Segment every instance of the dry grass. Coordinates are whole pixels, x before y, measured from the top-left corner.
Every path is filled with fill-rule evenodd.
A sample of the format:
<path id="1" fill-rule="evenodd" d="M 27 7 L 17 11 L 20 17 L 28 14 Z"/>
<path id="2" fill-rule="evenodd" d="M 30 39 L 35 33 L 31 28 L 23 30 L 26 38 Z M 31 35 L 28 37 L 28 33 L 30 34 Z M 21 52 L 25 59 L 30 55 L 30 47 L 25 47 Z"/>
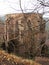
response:
<path id="1" fill-rule="evenodd" d="M 20 57 L 10 54 L 7 53 L 1 50 L 0 51 L 0 65 L 41 65 L 32 60 L 24 59 Z"/>

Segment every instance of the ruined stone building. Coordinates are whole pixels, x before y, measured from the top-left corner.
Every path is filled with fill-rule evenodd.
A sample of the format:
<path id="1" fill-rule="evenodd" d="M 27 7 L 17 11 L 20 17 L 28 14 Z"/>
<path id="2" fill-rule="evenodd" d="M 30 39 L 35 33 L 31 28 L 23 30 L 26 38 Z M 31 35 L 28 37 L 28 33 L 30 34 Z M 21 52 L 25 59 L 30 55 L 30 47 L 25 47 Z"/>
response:
<path id="1" fill-rule="evenodd" d="M 15 51 L 22 56 L 22 55 L 25 56 L 27 54 L 27 57 L 28 55 L 34 56 L 36 53 L 38 54 L 37 51 L 39 52 L 40 45 L 42 45 L 43 43 L 45 43 L 45 40 L 46 40 L 46 36 L 45 36 L 45 20 L 43 19 L 41 14 L 37 14 L 37 13 L 26 13 L 23 15 L 22 13 L 17 13 L 17 14 L 8 14 L 8 15 L 6 15 L 6 22 L 5 22 L 5 35 L 6 36 L 5 38 L 7 41 L 15 40 L 15 43 L 16 45 L 15 45 L 16 47 L 15 48 L 16 48 L 16 50 Z M 19 42 L 17 43 L 17 42 Z M 17 49 L 18 48 L 18 50 Z M 18 51 L 18 52 L 17 51 Z"/>
<path id="2" fill-rule="evenodd" d="M 41 14 L 35 14 L 35 13 L 34 14 L 25 14 L 25 16 L 26 16 L 27 20 L 24 20 L 24 17 L 23 14 L 19 14 L 17 13 L 17 14 L 8 14 L 8 15 L 6 15 L 6 22 L 5 22 L 6 25 L 4 26 L 7 27 L 7 30 L 6 30 L 6 28 L 5 28 L 5 34 L 6 34 L 6 31 L 7 31 L 7 40 L 13 39 L 11 39 L 17 37 L 15 34 L 17 34 L 18 31 L 17 28 L 19 28 L 20 27 L 20 31 L 21 29 L 23 30 L 25 26 L 28 29 L 28 25 L 26 24 L 29 21 L 31 23 L 29 24 L 31 28 L 35 28 L 37 31 L 40 30 L 41 27 L 41 31 L 40 32 L 45 32 L 45 20 L 42 19 L 42 15 Z M 24 23 L 26 23 L 24 24 Z M 27 22 L 26 21 L 27 21 Z M 19 25 L 18 25 L 19 24 Z M 10 33 L 11 33 L 11 34 Z M 10 35 L 9 34 L 10 34 Z M 13 36 L 13 37 L 12 37 Z"/>
<path id="3" fill-rule="evenodd" d="M 4 30 L 4 23 L 0 21 L 0 43 L 3 42 Z"/>

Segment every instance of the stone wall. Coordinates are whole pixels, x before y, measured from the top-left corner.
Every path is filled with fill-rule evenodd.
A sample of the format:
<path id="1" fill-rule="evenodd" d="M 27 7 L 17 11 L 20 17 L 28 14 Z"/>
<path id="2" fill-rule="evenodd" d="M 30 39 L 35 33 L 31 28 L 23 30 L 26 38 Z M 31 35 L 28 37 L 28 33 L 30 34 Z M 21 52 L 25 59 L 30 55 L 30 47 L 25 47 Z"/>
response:
<path id="1" fill-rule="evenodd" d="M 0 21 L 0 43 L 3 42 L 4 30 L 4 23 Z"/>
<path id="2" fill-rule="evenodd" d="M 5 28 L 6 30 L 5 31 L 6 33 L 5 34 L 7 35 L 7 41 L 13 40 L 16 39 L 17 40 L 15 43 L 15 46 L 16 46 L 15 48 L 18 49 L 18 54 L 20 54 L 22 56 L 23 55 L 25 57 L 26 53 L 28 57 L 28 55 L 34 56 L 34 55 L 38 54 L 39 48 L 41 44 L 45 43 L 45 40 L 46 40 L 46 36 L 44 35 L 45 34 L 45 20 L 44 21 L 41 14 L 36 14 L 36 13 L 33 13 L 33 14 L 24 14 L 24 17 L 23 14 L 10 14 L 6 16 L 6 21 L 5 24 L 7 25 L 5 26 L 6 28 Z M 17 43 L 17 41 L 20 43 Z M 17 47 L 17 48 L 16 47 Z M 15 50 L 16 51 L 16 50 Z"/>

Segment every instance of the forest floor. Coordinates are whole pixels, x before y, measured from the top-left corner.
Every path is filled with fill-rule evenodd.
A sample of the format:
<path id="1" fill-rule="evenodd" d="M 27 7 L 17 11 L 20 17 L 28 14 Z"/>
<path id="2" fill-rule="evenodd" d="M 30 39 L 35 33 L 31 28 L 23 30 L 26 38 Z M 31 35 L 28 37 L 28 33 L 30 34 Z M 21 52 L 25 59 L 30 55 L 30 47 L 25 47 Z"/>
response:
<path id="1" fill-rule="evenodd" d="M 49 58 L 45 57 L 37 57 L 36 56 L 35 61 L 27 59 L 23 59 L 22 57 L 19 57 L 12 54 L 9 54 L 2 50 L 0 50 L 0 65 L 49 65 Z"/>
<path id="2" fill-rule="evenodd" d="M 40 64 L 35 62 L 35 61 L 27 59 L 24 59 L 20 57 L 10 54 L 9 54 L 2 50 L 0 50 L 0 65 L 42 65 Z"/>
<path id="3" fill-rule="evenodd" d="M 49 65 L 49 58 L 47 57 L 37 57 L 36 56 L 35 61 L 43 65 Z"/>

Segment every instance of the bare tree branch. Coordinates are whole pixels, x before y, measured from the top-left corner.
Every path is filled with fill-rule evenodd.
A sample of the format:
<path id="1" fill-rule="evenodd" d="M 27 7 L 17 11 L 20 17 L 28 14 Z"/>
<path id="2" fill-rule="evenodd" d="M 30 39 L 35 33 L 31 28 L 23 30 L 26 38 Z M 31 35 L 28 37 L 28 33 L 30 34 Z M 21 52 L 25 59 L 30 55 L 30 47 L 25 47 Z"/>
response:
<path id="1" fill-rule="evenodd" d="M 22 12 L 23 14 L 24 12 L 21 5 L 21 0 L 19 0 L 20 8 Z"/>

